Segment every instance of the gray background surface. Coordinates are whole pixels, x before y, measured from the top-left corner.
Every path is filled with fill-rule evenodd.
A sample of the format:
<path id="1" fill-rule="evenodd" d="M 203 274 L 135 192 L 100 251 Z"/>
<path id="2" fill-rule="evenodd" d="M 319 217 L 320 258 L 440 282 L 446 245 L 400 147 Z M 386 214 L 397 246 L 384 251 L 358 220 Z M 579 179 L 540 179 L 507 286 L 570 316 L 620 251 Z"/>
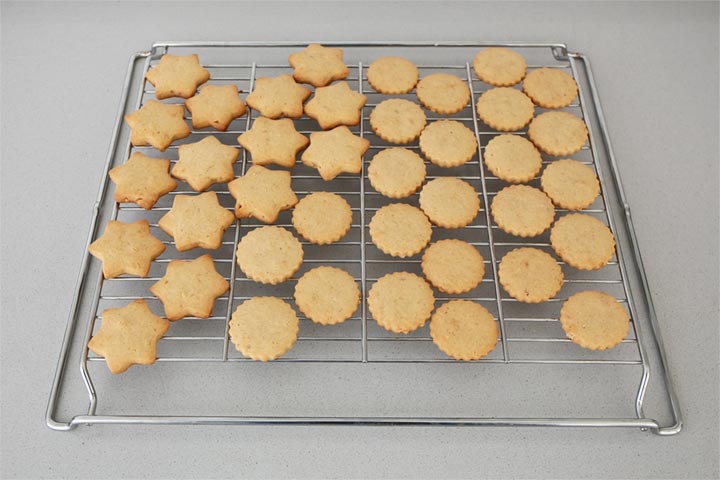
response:
<path id="1" fill-rule="evenodd" d="M 718 3 L 661 3 L 559 3 L 289 4 L 61 3 L 2 3 L 2 380 L 2 477 L 273 477 L 489 477 L 718 478 Z M 285 40 L 326 39 L 560 41 L 591 57 L 634 219 L 686 424 L 681 435 L 665 439 L 635 430 L 485 429 L 451 428 L 81 427 L 67 434 L 50 431 L 44 424 L 44 411 L 110 134 L 128 56 L 160 40 L 224 40 Z"/>

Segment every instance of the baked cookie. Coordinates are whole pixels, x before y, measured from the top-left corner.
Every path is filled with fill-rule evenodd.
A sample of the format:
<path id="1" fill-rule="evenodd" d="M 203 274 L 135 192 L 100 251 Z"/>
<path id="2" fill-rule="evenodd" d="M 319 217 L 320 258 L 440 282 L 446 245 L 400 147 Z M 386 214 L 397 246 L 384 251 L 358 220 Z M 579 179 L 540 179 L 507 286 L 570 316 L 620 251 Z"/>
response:
<path id="1" fill-rule="evenodd" d="M 220 131 L 226 131 L 232 120 L 244 115 L 247 109 L 239 94 L 237 87 L 232 84 L 222 86 L 212 85 L 203 86 L 198 94 L 186 100 L 185 105 L 187 109 L 191 114 L 193 128 L 200 129 L 208 127 L 212 127 Z"/>
<path id="2" fill-rule="evenodd" d="M 194 143 L 181 145 L 178 150 L 179 158 L 170 172 L 173 176 L 186 182 L 194 190 L 198 192 L 204 191 L 215 183 L 225 183 L 234 179 L 233 164 L 238 160 L 239 149 L 222 144 L 215 136 L 207 136 L 203 140 Z"/>
<path id="3" fill-rule="evenodd" d="M 172 142 L 190 136 L 190 129 L 184 119 L 184 106 L 178 105 L 166 104 L 149 99 L 140 109 L 123 117 L 131 129 L 131 143 L 135 146 L 144 146 L 149 145 L 161 151 L 165 151 Z"/>
<path id="4" fill-rule="evenodd" d="M 265 223 L 274 223 L 282 210 L 290 209 L 299 202 L 291 187 L 291 173 L 284 170 L 271 170 L 258 165 L 252 165 L 245 174 L 229 183 L 228 188 L 230 193 L 236 201 L 235 214 L 238 218 L 246 218 L 253 217 Z"/>
<path id="5" fill-rule="evenodd" d="M 562 307 L 560 313 L 560 323 L 567 336 L 575 343 L 582 347 L 593 350 L 604 350 L 615 347 L 627 336 L 629 329 L 629 316 L 624 307 L 613 297 L 604 292 L 596 291 L 583 291 L 570 296 Z"/>
<path id="6" fill-rule="evenodd" d="M 210 79 L 210 72 L 200 65 L 198 55 L 194 54 L 186 56 L 179 56 L 170 54 L 166 54 L 161 57 L 160 61 L 156 66 L 149 70 L 146 76 L 147 80 L 155 87 L 155 94 L 156 98 L 161 99 L 176 97 L 188 98 L 194 95 L 198 86 L 204 83 Z"/>
<path id="7" fill-rule="evenodd" d="M 317 88 L 314 96 L 305 106 L 305 112 L 308 117 L 315 119 L 323 130 L 327 130 L 340 125 L 358 125 L 360 122 L 361 112 L 367 100 L 366 96 L 350 89 L 347 83 L 343 81 L 329 86 Z"/>
<path id="8" fill-rule="evenodd" d="M 274 164 L 287 168 L 291 168 L 295 166 L 297 154 L 308 146 L 310 140 L 305 136 L 297 132 L 292 119 L 282 119 L 274 120 L 264 117 L 255 119 L 250 130 L 243 133 L 237 138 L 239 144 L 251 153 L 252 164 L 262 166 Z"/>
<path id="9" fill-rule="evenodd" d="M 502 134 L 492 138 L 485 147 L 483 157 L 489 171 L 498 178 L 509 183 L 525 183 L 535 178 L 542 168 L 542 158 L 540 153 L 531 142 L 522 136 L 509 134 Z"/>
<path id="10" fill-rule="evenodd" d="M 522 237 L 531 237 L 539 235 L 550 227 L 555 217 L 555 211 L 551 200 L 539 189 L 525 185 L 512 185 L 498 192 L 491 204 L 491 213 L 499 228 L 508 233 Z"/>
<path id="11" fill-rule="evenodd" d="M 572 76 L 557 68 L 550 68 L 542 67 L 528 73 L 523 82 L 523 90 L 528 97 L 537 105 L 541 107 L 553 109 L 567 107 L 577 97 L 578 87 Z"/>
<path id="12" fill-rule="evenodd" d="M 478 286 L 483 278 L 485 270 L 484 259 L 475 247 L 464 241 L 456 239 L 444 239 L 431 244 L 424 252 L 421 264 L 423 272 L 428 281 L 441 292 L 451 294 L 459 294 L 467 292 Z"/>
<path id="13" fill-rule="evenodd" d="M 389 56 L 377 59 L 370 64 L 367 70 L 367 78 L 368 82 L 375 91 L 385 94 L 402 94 L 411 92 L 417 83 L 419 76 L 419 72 L 417 67 L 413 62 L 401 57 Z"/>
<path id="14" fill-rule="evenodd" d="M 96 354 L 104 357 L 110 372 L 116 374 L 124 372 L 133 364 L 146 365 L 153 364 L 156 359 L 157 343 L 169 328 L 170 322 L 153 314 L 145 300 L 140 299 L 120 308 L 103 310 L 100 328 L 90 340 L 87 347 Z"/>
<path id="15" fill-rule="evenodd" d="M 474 132 L 460 122 L 453 120 L 440 120 L 428 124 L 420 134 L 419 145 L 422 152 L 427 159 L 434 164 L 441 167 L 454 167 L 462 165 L 471 160 L 477 150 L 477 142 Z"/>
<path id="16" fill-rule="evenodd" d="M 328 48 L 318 44 L 310 44 L 303 50 L 292 54 L 288 57 L 288 61 L 294 70 L 293 78 L 298 82 L 311 84 L 315 87 L 322 87 L 329 84 L 333 81 L 343 79 L 347 77 L 349 73 L 347 66 L 343 63 L 343 53 L 342 49 L 336 48 Z"/>
<path id="17" fill-rule="evenodd" d="M 302 154 L 301 159 L 304 164 L 317 169 L 321 177 L 326 181 L 330 181 L 342 173 L 360 173 L 362 169 L 362 157 L 370 145 L 369 140 L 355 135 L 345 126 L 339 126 L 325 132 L 313 132 L 310 136 L 310 145 Z"/>
<path id="18" fill-rule="evenodd" d="M 381 150 L 372 158 L 367 170 L 367 176 L 374 189 L 383 195 L 392 198 L 403 198 L 411 195 L 419 189 L 426 177 L 426 168 L 423 159 L 413 151 L 404 148 L 396 147 Z"/>
<path id="19" fill-rule="evenodd" d="M 245 301 L 236 308 L 229 323 L 229 335 L 237 350 L 247 357 L 261 361 L 275 360 L 289 351 L 297 340 L 299 329 L 299 321 L 295 312 L 288 303 L 277 297 L 255 297 Z"/>
<path id="20" fill-rule="evenodd" d="M 419 203 L 422 210 L 435 225 L 444 228 L 462 228 L 473 222 L 480 208 L 480 200 L 476 191 L 469 183 L 454 177 L 441 177 L 430 181 L 422 189 L 419 196 Z"/>
<path id="21" fill-rule="evenodd" d="M 422 109 L 416 104 L 407 100 L 401 99 L 389 99 L 381 102 L 372 110 L 369 120 L 371 127 L 377 136 L 390 143 L 405 144 L 412 142 L 419 136 L 426 124 L 426 116 Z"/>
<path id="22" fill-rule="evenodd" d="M 246 98 L 247 105 L 256 110 L 263 116 L 273 119 L 281 117 L 298 118 L 303 115 L 303 103 L 311 94 L 311 90 L 299 84 L 289 75 L 281 75 L 276 77 L 262 77 L 256 79 L 254 89 Z"/>
<path id="23" fill-rule="evenodd" d="M 499 334 L 497 324 L 491 313 L 481 304 L 467 300 L 452 300 L 440 306 L 433 315 L 430 324 L 430 335 L 439 349 L 452 358 L 465 361 L 477 360 L 489 354 L 496 346 Z"/>
<path id="24" fill-rule="evenodd" d="M 432 230 L 430 222 L 423 212 L 419 209 L 410 205 L 402 203 L 396 203 L 381 207 L 375 214 L 369 224 L 369 231 L 372 241 L 380 250 L 389 255 L 402 258 L 413 256 L 421 251 L 429 242 L 432 234 Z"/>
<path id="25" fill-rule="evenodd" d="M 307 272 L 298 280 L 294 293 L 294 299 L 299 310 L 311 320 L 316 323 L 324 325 L 334 325 L 345 321 L 357 310 L 360 300 L 360 290 L 354 278 L 344 270 L 327 266 L 320 266 Z"/>
<path id="26" fill-rule="evenodd" d="M 598 179 L 593 170 L 583 163 L 569 159 L 561 159 L 553 162 L 546 167 L 541 177 L 541 188 L 551 199 L 555 205 L 561 208 L 572 210 L 581 210 L 590 206 L 600 193 L 600 187 Z"/>
<path id="27" fill-rule="evenodd" d="M 524 94 L 520 91 L 509 87 L 500 87 L 485 91 L 480 97 L 476 104 L 477 113 L 480 118 L 485 124 L 494 129 L 500 131 L 517 131 L 522 129 L 532 120 L 534 113 L 534 106 L 532 101 Z"/>
<path id="28" fill-rule="evenodd" d="M 177 187 L 177 182 L 169 176 L 170 161 L 165 159 L 152 158 L 138 152 L 134 152 L 125 164 L 115 167 L 109 171 L 109 176 L 115 184 L 114 198 L 116 202 L 132 202 L 147 210 L 151 209 L 160 197 L 173 190 Z"/>
<path id="29" fill-rule="evenodd" d="M 315 192 L 305 196 L 294 208 L 292 218 L 292 223 L 299 235 L 309 242 L 320 245 L 329 244 L 339 240 L 350 230 L 352 222 L 352 211 L 350 205 L 338 194 L 327 192 Z"/>
<path id="30" fill-rule="evenodd" d="M 528 138 L 544 153 L 555 156 L 562 156 L 574 154 L 584 146 L 588 137 L 588 130 L 582 119 L 570 113 L 564 112 L 546 112 L 535 117 L 528 128 Z"/>
<path id="31" fill-rule="evenodd" d="M 609 228 L 601 221 L 587 214 L 573 213 L 561 217 L 555 224 L 550 233 L 550 242 L 557 255 L 564 261 L 571 266 L 581 270 L 595 270 L 603 267 L 610 261 L 615 252 L 615 239 Z"/>
<path id="32" fill-rule="evenodd" d="M 368 307 L 373 318 L 381 327 L 395 333 L 409 333 L 423 326 L 430 317 L 434 308 L 435 299 L 432 289 L 424 279 L 414 274 L 406 272 L 396 272 L 385 275 L 377 280 L 370 289 L 367 299 Z"/>
<path id="33" fill-rule="evenodd" d="M 256 282 L 275 285 L 289 279 L 300 267 L 303 260 L 303 247 L 290 231 L 280 227 L 267 226 L 254 229 L 245 235 L 238 244 L 236 255 L 237 264 L 246 276 Z"/>
<path id="34" fill-rule="evenodd" d="M 211 191 L 196 195 L 176 195 L 171 210 L 159 220 L 158 225 L 161 229 L 173 238 L 178 251 L 185 251 L 196 247 L 215 250 L 219 248 L 225 231 L 235 220 L 233 214 L 219 204 L 216 192 Z"/>
<path id="35" fill-rule="evenodd" d="M 89 253 L 101 261 L 104 279 L 113 278 L 123 274 L 135 275 L 141 277 L 146 277 L 149 272 L 152 261 L 165 251 L 166 247 L 161 241 L 151 235 L 148 222 L 145 218 L 131 223 L 127 223 L 111 220 L 108 224 L 102 236 L 90 244 L 88 248 Z"/>
<path id="36" fill-rule="evenodd" d="M 552 256 L 539 249 L 523 247 L 512 250 L 503 257 L 498 268 L 498 280 L 508 294 L 519 301 L 526 303 L 538 303 L 546 301 L 556 295 L 563 286 L 564 276 L 561 268 Z"/>
<path id="37" fill-rule="evenodd" d="M 503 47 L 493 47 L 482 50 L 474 57 L 473 66 L 475 72 L 479 79 L 486 83 L 494 86 L 503 87 L 515 85 L 525 77 L 527 66 L 524 58 L 516 52 Z"/>
<path id="38" fill-rule="evenodd" d="M 418 82 L 416 89 L 417 98 L 424 107 L 436 113 L 446 115 L 457 113 L 463 110 L 469 103 L 471 95 L 467 82 L 457 76 L 443 73 L 435 73 L 425 77 Z"/>

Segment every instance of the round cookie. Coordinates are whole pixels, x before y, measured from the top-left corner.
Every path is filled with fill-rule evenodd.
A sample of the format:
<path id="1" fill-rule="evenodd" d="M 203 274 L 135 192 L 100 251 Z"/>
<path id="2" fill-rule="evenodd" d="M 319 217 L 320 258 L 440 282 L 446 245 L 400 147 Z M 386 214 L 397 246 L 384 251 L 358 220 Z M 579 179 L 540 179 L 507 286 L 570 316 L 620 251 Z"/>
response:
<path id="1" fill-rule="evenodd" d="M 429 243 L 432 233 L 431 223 L 421 210 L 413 206 L 401 202 L 384 206 L 377 211 L 371 220 L 369 226 L 369 232 L 373 243 L 384 253 L 397 257 L 403 258 L 412 256 L 420 252 Z"/>
<path id="2" fill-rule="evenodd" d="M 567 336 L 575 343 L 582 347 L 593 350 L 604 350 L 615 347 L 627 336 L 629 328 L 629 316 L 624 307 L 613 297 L 604 292 L 596 291 L 583 291 L 570 296 L 563 305 L 560 312 L 560 323 Z"/>
<path id="3" fill-rule="evenodd" d="M 278 297 L 254 297 L 240 304 L 235 310 L 229 323 L 229 335 L 237 350 L 247 357 L 255 360 L 266 361 L 276 359 L 288 352 L 296 342 L 299 330 L 299 321 L 294 311 L 290 305 Z"/>
<path id="4" fill-rule="evenodd" d="M 299 241 L 293 236 L 291 232 L 281 227 L 271 226 L 265 226 L 253 230 L 245 235 L 238 244 L 236 255 L 237 264 L 247 277 L 257 282 L 275 285 L 288 279 L 298 270 L 303 260 L 303 249 Z"/>
<path id="5" fill-rule="evenodd" d="M 531 142 L 522 136 L 509 134 L 503 134 L 492 138 L 485 147 L 483 157 L 489 171 L 498 178 L 509 183 L 522 183 L 529 182 L 540 172 L 542 165 L 542 158 L 540 153 Z"/>
<path id="6" fill-rule="evenodd" d="M 380 93 L 387 94 L 402 94 L 410 92 L 414 88 L 418 81 L 419 73 L 417 66 L 412 62 L 402 57 L 389 56 L 380 58 L 372 62 L 367 70 L 367 79 L 372 88 Z"/>
<path id="7" fill-rule="evenodd" d="M 588 130 L 582 119 L 570 113 L 564 112 L 546 112 L 535 117 L 528 128 L 528 138 L 542 151 L 550 155 L 557 156 L 571 155 L 580 150 L 586 142 L 588 137 Z"/>
<path id="8" fill-rule="evenodd" d="M 570 159 L 561 159 L 553 162 L 546 167 L 541 177 L 541 188 L 551 199 L 555 205 L 561 208 L 572 210 L 583 210 L 591 205 L 600 192 L 600 185 L 594 171 L 586 165 L 578 161 Z"/>
<path id="9" fill-rule="evenodd" d="M 498 268 L 498 277 L 499 281 L 507 293 L 514 298 L 525 303 L 538 303 L 546 301 L 556 295 L 562 289 L 564 278 L 562 270 L 553 257 L 539 249 L 523 247 L 512 250 L 503 257 Z"/>
<path id="10" fill-rule="evenodd" d="M 433 243 L 425 251 L 422 258 L 422 270 L 428 281 L 441 292 L 451 294 L 460 294 L 470 291 L 479 285 L 483 278 L 485 270 L 484 259 L 475 247 L 465 241 L 454 239 L 445 239 Z"/>
<path id="11" fill-rule="evenodd" d="M 486 91 L 480 96 L 476 106 L 478 115 L 485 124 L 498 131 L 516 131 L 522 129 L 532 120 L 534 113 L 534 106 L 531 100 L 527 96 L 517 89 L 506 87 L 498 87 Z"/>
<path id="12" fill-rule="evenodd" d="M 452 300 L 439 307 L 433 315 L 430 324 L 430 333 L 433 340 L 440 350 L 456 360 L 478 360 L 491 352 L 497 344 L 499 333 L 495 320 L 490 312 L 484 307 L 478 303 L 467 300 Z"/>
<path id="13" fill-rule="evenodd" d="M 353 277 L 344 270 L 327 266 L 320 266 L 307 272 L 298 280 L 294 293 L 294 299 L 299 310 L 311 320 L 316 323 L 324 325 L 331 325 L 343 322 L 352 316 L 357 309 L 360 299 L 360 290 Z"/>
<path id="14" fill-rule="evenodd" d="M 406 144 L 411 142 L 418 138 L 426 123 L 426 116 L 422 109 L 416 104 L 407 100 L 401 99 L 389 99 L 381 102 L 372 110 L 369 120 L 373 130 L 381 139 L 391 143 L 402 144 Z"/>
<path id="15" fill-rule="evenodd" d="M 435 225 L 444 228 L 462 228 L 471 223 L 477 215 L 480 207 L 480 200 L 476 191 L 471 185 L 463 180 L 453 177 L 441 177 L 428 182 L 421 191 L 419 197 L 419 203 L 422 210 Z"/>
<path id="16" fill-rule="evenodd" d="M 368 166 L 367 175 L 370 182 L 374 189 L 383 195 L 392 198 L 404 198 L 416 192 L 422 184 L 426 175 L 426 168 L 423 159 L 413 151 L 404 148 L 396 147 L 381 150 L 375 155 Z"/>
<path id="17" fill-rule="evenodd" d="M 488 84 L 501 87 L 515 85 L 523 79 L 526 73 L 527 66 L 524 58 L 519 54 L 506 48 L 498 47 L 483 49 L 475 57 L 473 63 L 474 70 L 479 79 Z"/>
<path id="18" fill-rule="evenodd" d="M 567 107 L 577 97 L 578 89 L 577 83 L 571 76 L 559 69 L 543 67 L 528 73 L 523 82 L 523 90 L 528 97 L 537 105 L 541 107 L 553 109 Z"/>
<path id="19" fill-rule="evenodd" d="M 587 214 L 573 213 L 560 218 L 551 229 L 550 236 L 550 244 L 558 256 L 569 265 L 581 270 L 595 270 L 603 267 L 610 261 L 615 252 L 615 239 L 611 231 L 603 222 Z"/>
<path id="20" fill-rule="evenodd" d="M 422 327 L 430 317 L 434 308 L 435 299 L 432 289 L 424 279 L 414 274 L 406 272 L 396 272 L 385 275 L 377 280 L 370 289 L 367 299 L 369 309 L 374 320 L 382 327 L 392 332 L 399 333 L 408 333 Z"/>
<path id="21" fill-rule="evenodd" d="M 539 235 L 549 228 L 554 220 L 555 212 L 551 200 L 539 189 L 525 185 L 512 185 L 498 192 L 491 204 L 491 212 L 494 220 L 503 231 L 521 237 L 531 237 Z"/>
<path id="22" fill-rule="evenodd" d="M 441 120 L 430 123 L 420 134 L 419 145 L 422 152 L 428 160 L 439 167 L 454 167 L 462 165 L 471 160 L 477 149 L 477 142 L 474 132 L 460 122 L 453 120 Z"/>
<path id="23" fill-rule="evenodd" d="M 338 194 L 327 192 L 315 192 L 306 196 L 295 206 L 292 216 L 292 224 L 300 236 L 312 243 L 322 245 L 332 243 L 341 239 L 350 230 L 352 222 L 352 211 L 350 205 Z"/>
<path id="24" fill-rule="evenodd" d="M 426 108 L 436 113 L 445 115 L 457 113 L 463 110 L 470 100 L 471 96 L 470 90 L 466 82 L 457 76 L 443 73 L 435 73 L 425 77 L 418 82 L 416 89 L 416 93 L 419 101 Z"/>

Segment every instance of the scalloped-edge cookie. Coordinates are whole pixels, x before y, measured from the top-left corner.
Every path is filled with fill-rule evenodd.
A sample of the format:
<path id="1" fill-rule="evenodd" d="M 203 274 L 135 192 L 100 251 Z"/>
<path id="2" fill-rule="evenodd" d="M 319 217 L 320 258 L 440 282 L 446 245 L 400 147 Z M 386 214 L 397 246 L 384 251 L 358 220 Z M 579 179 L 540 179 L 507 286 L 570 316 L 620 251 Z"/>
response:
<path id="1" fill-rule="evenodd" d="M 498 178 L 509 183 L 525 183 L 535 178 L 542 168 L 542 158 L 540 153 L 530 141 L 520 135 L 508 134 L 503 134 L 492 138 L 485 147 L 483 157 L 489 171 Z"/>
<path id="2" fill-rule="evenodd" d="M 479 79 L 493 86 L 503 87 L 515 85 L 525 77 L 527 67 L 525 59 L 518 53 L 512 50 L 500 47 L 491 47 L 481 51 L 474 57 L 473 66 L 475 72 Z"/>
<path id="3" fill-rule="evenodd" d="M 478 360 L 486 356 L 493 351 L 497 344 L 499 333 L 496 322 L 491 313 L 482 305 L 472 301 L 459 299 L 450 301 L 440 306 L 433 315 L 430 324 L 430 334 L 435 344 L 447 355 L 457 360 L 467 361 Z"/>
<path id="4" fill-rule="evenodd" d="M 373 318 L 382 328 L 395 333 L 409 333 L 423 326 L 430 317 L 434 308 L 435 298 L 431 287 L 423 278 L 408 272 L 396 272 L 385 275 L 377 280 L 370 289 L 367 299 L 368 307 Z"/>
<path id="5" fill-rule="evenodd" d="M 453 177 L 442 177 L 431 180 L 423 187 L 419 196 L 419 206 L 433 224 L 443 228 L 462 228 L 472 223 L 479 211 L 481 204 L 479 197 L 473 186 L 463 180 Z"/>
<path id="6" fill-rule="evenodd" d="M 337 194 L 328 192 L 313 192 L 299 201 L 293 210 L 292 223 L 299 235 L 311 243 L 322 245 L 333 243 L 341 239 L 350 230 L 352 223 L 352 210 L 347 201 Z"/>
<path id="7" fill-rule="evenodd" d="M 304 255 L 302 245 L 289 230 L 274 226 L 267 226 L 257 228 L 247 233 L 239 242 L 236 253 L 236 260 L 239 267 L 248 278 L 260 283 L 275 285 L 283 282 L 292 276 L 301 266 Z"/>
<path id="8" fill-rule="evenodd" d="M 447 168 L 460 166 L 471 160 L 477 150 L 477 141 L 474 132 L 458 121 L 452 120 L 440 120 L 428 124 L 421 133 L 419 139 L 419 146 L 424 156 L 432 163 L 438 166 Z"/>
<path id="9" fill-rule="evenodd" d="M 254 360 L 265 361 L 274 360 L 282 356 L 292 348 L 297 340 L 299 329 L 299 321 L 295 312 L 288 303 L 277 297 L 255 297 L 245 301 L 236 308 L 229 323 L 229 332 L 230 338 L 237 350 L 245 356 Z"/>
<path id="10" fill-rule="evenodd" d="M 307 272 L 298 280 L 294 292 L 294 299 L 299 310 L 313 322 L 323 325 L 333 325 L 346 321 L 357 309 L 360 302 L 360 290 L 356 281 L 347 271 L 338 268 L 327 266 L 319 266 Z"/>
<path id="11" fill-rule="evenodd" d="M 436 113 L 443 115 L 448 115 L 460 112 L 468 105 L 471 97 L 471 93 L 466 81 L 454 75 L 442 73 L 434 73 L 423 78 L 419 81 L 416 87 L 417 98 L 424 107 Z"/>
<path id="12" fill-rule="evenodd" d="M 484 259 L 478 250 L 471 244 L 462 240 L 454 239 L 444 239 L 433 243 L 426 249 L 423 255 L 421 265 L 424 274 L 428 281 L 441 292 L 451 294 L 459 294 L 468 292 L 477 287 L 482 281 L 485 271 Z"/>
<path id="13" fill-rule="evenodd" d="M 587 208 L 595 201 L 600 192 L 600 184 L 594 171 L 588 166 L 578 161 L 570 159 L 562 159 L 550 163 L 545 169 L 541 177 L 541 188 L 551 199 L 555 205 L 563 209 L 580 210 Z"/>
<path id="14" fill-rule="evenodd" d="M 404 198 L 413 194 L 421 187 L 426 175 L 426 168 L 422 157 L 411 150 L 400 147 L 381 149 L 372 159 L 367 170 L 367 176 L 374 189 L 383 195 L 390 198 Z"/>
<path id="15" fill-rule="evenodd" d="M 372 88 L 380 93 L 392 95 L 410 93 L 415 87 L 419 78 L 419 72 L 417 67 L 413 62 L 401 57 L 390 56 L 379 58 L 372 62 L 367 69 L 367 79 Z"/>
<path id="16" fill-rule="evenodd" d="M 551 255 L 537 248 L 522 247 L 511 250 L 501 260 L 498 269 L 498 279 L 505 291 L 512 297 L 523 303 L 538 303 L 546 301 L 553 297 L 562 289 L 564 277 L 561 267 Z"/>
<path id="17" fill-rule="evenodd" d="M 603 267 L 611 260 L 615 252 L 615 239 L 611 231 L 603 222 L 592 216 L 580 213 L 571 213 L 558 219 L 550 233 L 550 244 L 558 256 L 569 265 L 581 270 L 595 270 Z"/>
<path id="18" fill-rule="evenodd" d="M 523 82 L 523 91 L 535 104 L 543 108 L 547 108 L 554 109 L 566 107 L 571 104 L 578 94 L 578 86 L 572 76 L 557 68 L 552 68 L 542 67 L 534 70 L 527 74 Z"/>
<path id="19" fill-rule="evenodd" d="M 421 251 L 429 243 L 432 233 L 431 223 L 422 211 L 416 207 L 402 203 L 395 203 L 384 206 L 377 210 L 369 224 L 369 231 L 372 241 L 380 250 L 389 255 L 402 258 L 413 256 Z"/>
<path id="20" fill-rule="evenodd" d="M 377 136 L 388 142 L 398 144 L 407 144 L 417 139 L 424 128 L 426 124 L 426 116 L 421 107 L 410 101 L 402 99 L 389 99 L 381 102 L 374 107 L 370 115 L 369 120 L 371 127 Z"/>
<path id="21" fill-rule="evenodd" d="M 491 204 L 491 214 L 499 228 L 508 233 L 522 237 L 531 237 L 539 235 L 550 228 L 555 217 L 554 207 L 549 197 L 539 189 L 525 185 L 511 185 L 497 193 Z"/>
<path id="22" fill-rule="evenodd" d="M 557 156 L 571 155 L 582 149 L 588 138 L 588 130 L 582 119 L 570 113 L 554 111 L 540 114 L 532 120 L 528 129 L 528 138 L 542 151 L 550 155 Z"/>
<path id="23" fill-rule="evenodd" d="M 613 297 L 606 293 L 598 291 L 583 291 L 570 296 L 564 303 L 561 309 L 559 321 L 568 338 L 581 347 L 593 350 L 605 350 L 617 346 L 628 335 L 629 327 L 629 316 L 624 307 Z"/>
<path id="24" fill-rule="evenodd" d="M 534 111 L 534 104 L 527 96 L 517 89 L 506 87 L 499 87 L 485 91 L 478 100 L 476 106 L 478 116 L 485 124 L 494 129 L 500 131 L 517 131 L 522 129 L 533 119 Z"/>

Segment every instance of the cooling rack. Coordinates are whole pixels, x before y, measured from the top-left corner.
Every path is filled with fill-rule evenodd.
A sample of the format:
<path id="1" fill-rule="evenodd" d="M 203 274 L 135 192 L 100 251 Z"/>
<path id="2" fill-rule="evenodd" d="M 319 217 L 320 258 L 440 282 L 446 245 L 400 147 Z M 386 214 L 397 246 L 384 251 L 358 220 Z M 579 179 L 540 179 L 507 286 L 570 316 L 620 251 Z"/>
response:
<path id="1" fill-rule="evenodd" d="M 306 258 L 297 276 L 278 286 L 261 285 L 247 279 L 235 264 L 234 251 L 240 238 L 261 223 L 251 219 L 236 222 L 226 232 L 220 249 L 211 252 L 217 269 L 231 283 L 229 292 L 218 299 L 210 319 L 187 318 L 174 323 L 158 346 L 158 361 L 151 367 L 133 367 L 123 375 L 111 376 L 102 360 L 85 347 L 102 320 L 102 311 L 142 297 L 160 315 L 163 308 L 148 288 L 164 274 L 166 264 L 174 258 L 195 258 L 205 251 L 177 252 L 171 238 L 156 226 L 159 218 L 170 209 L 174 195 L 193 192 L 184 182 L 148 212 L 132 204 L 114 203 L 107 172 L 135 151 L 176 161 L 178 145 L 214 135 L 224 143 L 237 146 L 236 136 L 252 127 L 254 112 L 233 121 L 227 131 L 198 130 L 161 153 L 149 147 L 132 147 L 123 116 L 156 97 L 144 74 L 165 54 L 199 54 L 202 65 L 212 73 L 210 83 L 237 85 L 243 98 L 253 89 L 256 78 L 291 73 L 286 56 L 310 43 L 162 42 L 131 57 L 87 242 L 100 236 L 109 220 L 149 219 L 152 233 L 167 245 L 166 252 L 153 262 L 148 278 L 126 277 L 103 280 L 99 263 L 85 250 L 46 413 L 48 427 L 65 431 L 82 424 L 297 424 L 633 427 L 665 435 L 679 433 L 682 423 L 641 258 L 588 58 L 558 43 L 424 42 L 318 42 L 344 49 L 351 87 L 369 97 L 359 125 L 350 129 L 371 141 L 360 175 L 343 174 L 328 183 L 300 162 L 292 171 L 292 186 L 300 198 L 313 191 L 333 191 L 349 201 L 353 211 L 352 229 L 341 241 L 326 247 L 302 242 Z M 478 247 L 486 262 L 486 277 L 475 290 L 460 296 L 436 295 L 438 303 L 460 297 L 480 302 L 495 316 L 500 332 L 498 347 L 486 358 L 473 362 L 457 362 L 443 355 L 432 343 L 427 326 L 405 336 L 386 332 L 373 321 L 364 300 L 373 282 L 386 273 L 401 270 L 421 273 L 419 256 L 401 260 L 385 255 L 370 242 L 367 225 L 376 210 L 390 201 L 373 190 L 365 174 L 371 156 L 389 145 L 374 135 L 367 119 L 373 107 L 388 96 L 375 93 L 366 81 L 366 66 L 377 57 L 401 54 L 418 64 L 421 76 L 442 71 L 465 79 L 472 93 L 470 105 L 458 114 L 442 117 L 427 111 L 429 122 L 446 117 L 462 122 L 475 133 L 480 148 L 472 160 L 459 168 L 443 169 L 427 163 L 428 179 L 449 175 L 464 179 L 476 188 L 483 208 L 472 224 L 457 230 L 433 229 L 433 240 L 458 237 Z M 527 59 L 529 70 L 541 67 L 559 68 L 573 76 L 579 85 L 578 99 L 565 109 L 584 118 L 589 130 L 589 143 L 573 157 L 594 169 L 601 181 L 601 195 L 585 212 L 608 224 L 617 239 L 617 254 L 604 269 L 583 273 L 561 263 L 566 282 L 556 299 L 534 306 L 510 298 L 497 283 L 497 265 L 504 254 L 517 246 L 532 246 L 551 252 L 547 233 L 532 239 L 518 239 L 496 228 L 487 208 L 495 194 L 506 185 L 485 169 L 481 158 L 486 144 L 497 133 L 482 123 L 475 112 L 476 97 L 490 87 L 477 79 L 472 71 L 472 58 L 481 47 L 503 46 L 517 50 Z M 293 350 L 273 363 L 253 363 L 237 352 L 229 340 L 227 323 L 236 305 L 256 295 L 275 295 L 291 302 L 296 278 L 319 264 L 335 265 L 350 272 L 362 288 L 362 303 L 351 319 L 337 326 L 318 326 L 302 316 L 299 339 Z M 632 321 L 629 335 L 618 347 L 604 352 L 587 351 L 567 340 L 557 320 L 563 300 L 577 291 L 593 289 L 610 293 L 626 307 Z M 320 129 L 314 121 L 304 117 L 295 121 L 297 130 L 307 135 Z M 225 185 L 215 185 L 221 204 L 231 210 L 234 202 Z M 238 177 L 253 163 L 245 150 L 234 168 Z M 282 212 L 276 224 L 291 229 L 290 212 Z M 403 201 L 417 205 L 417 194 Z"/>

